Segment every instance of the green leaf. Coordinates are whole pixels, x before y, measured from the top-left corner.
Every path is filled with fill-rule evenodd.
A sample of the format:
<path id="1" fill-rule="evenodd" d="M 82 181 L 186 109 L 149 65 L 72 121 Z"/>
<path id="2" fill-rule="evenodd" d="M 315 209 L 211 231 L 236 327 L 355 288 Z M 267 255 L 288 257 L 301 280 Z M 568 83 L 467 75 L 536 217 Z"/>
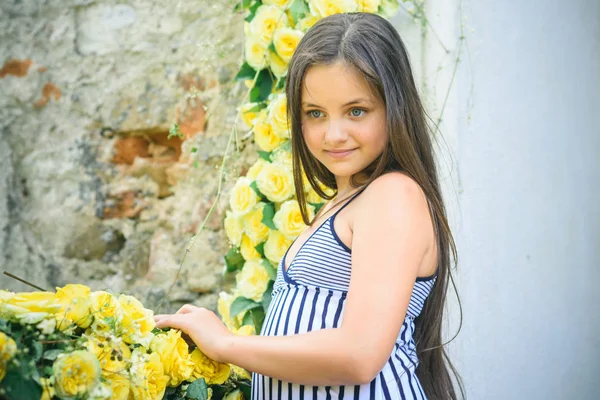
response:
<path id="1" fill-rule="evenodd" d="M 258 112 L 267 107 L 267 104 L 265 103 L 257 103 L 255 106 L 247 110 L 246 112 Z"/>
<path id="2" fill-rule="evenodd" d="M 22 373 L 21 369 L 11 368 L 10 367 L 0 385 L 0 389 L 4 390 L 4 391 L 10 399 L 41 399 L 42 390 L 41 386 L 37 384 L 31 379 Z"/>
<path id="3" fill-rule="evenodd" d="M 244 263 L 244 259 L 238 249 L 234 247 L 232 247 L 225 256 L 226 270 L 228 272 L 233 272 L 242 269 Z"/>
<path id="4" fill-rule="evenodd" d="M 262 256 L 260 257 L 264 257 L 264 248 L 265 242 L 263 242 L 255 246 L 255 250 Z"/>
<path id="5" fill-rule="evenodd" d="M 262 69 L 257 78 L 256 84 L 250 93 L 250 102 L 263 102 L 267 100 L 272 91 L 273 85 L 273 79 L 268 69 Z"/>
<path id="6" fill-rule="evenodd" d="M 251 393 L 251 385 L 245 382 L 240 382 L 239 387 L 242 392 L 244 396 L 244 398 L 248 400 L 252 398 Z"/>
<path id="7" fill-rule="evenodd" d="M 309 11 L 309 10 L 304 0 L 295 0 L 292 4 L 290 8 L 290 12 L 293 20 L 295 24 L 306 15 Z"/>
<path id="8" fill-rule="evenodd" d="M 262 261 L 263 268 L 264 267 L 267 271 L 271 280 L 276 280 L 277 272 L 277 271 L 268 260 L 264 259 Z"/>
<path id="9" fill-rule="evenodd" d="M 257 83 L 260 89 L 260 101 L 266 101 L 271 93 L 273 88 L 273 79 L 268 69 L 263 69 L 259 75 L 259 79 Z"/>
<path id="10" fill-rule="evenodd" d="M 253 0 L 244 0 L 237 3 L 234 9 L 234 11 L 240 11 L 249 7 L 252 1 Z"/>
<path id="11" fill-rule="evenodd" d="M 264 151 L 258 150 L 259 157 L 265 160 L 270 162 L 271 160 L 270 156 L 271 154 L 270 152 L 266 152 Z"/>
<path id="12" fill-rule="evenodd" d="M 212 399 L 223 399 L 228 388 L 229 387 L 225 385 L 221 385 L 213 384 L 211 387 L 213 393 L 212 394 Z M 250 400 L 250 398 L 247 399 Z"/>
<path id="13" fill-rule="evenodd" d="M 268 49 L 277 54 L 277 51 L 274 45 L 274 41 L 273 43 L 272 41 L 268 47 Z"/>
<path id="14" fill-rule="evenodd" d="M 173 137 L 178 136 L 179 138 L 183 138 L 184 136 L 180 131 L 179 125 L 177 124 L 172 124 L 174 125 L 170 128 L 168 137 L 166 138 L 170 139 Z"/>
<path id="15" fill-rule="evenodd" d="M 276 229 L 276 228 L 273 222 L 273 218 L 275 214 L 275 207 L 274 203 L 267 203 L 263 208 L 262 213 L 263 211 L 262 223 L 264 224 L 271 229 Z"/>
<path id="16" fill-rule="evenodd" d="M 186 397 L 196 400 L 208 400 L 208 387 L 204 379 L 205 378 L 201 378 L 196 380 L 189 385 L 186 392 Z"/>
<path id="17" fill-rule="evenodd" d="M 43 359 L 52 361 L 56 359 L 58 355 L 62 353 L 63 351 L 60 349 L 52 349 L 44 352 L 43 357 Z"/>
<path id="18" fill-rule="evenodd" d="M 252 310 L 248 310 L 245 314 L 242 320 L 242 326 L 246 325 L 250 325 L 254 326 L 254 320 L 252 316 Z"/>
<path id="19" fill-rule="evenodd" d="M 197 147 L 192 147 L 191 149 L 191 153 L 196 153 L 197 151 Z"/>
<path id="20" fill-rule="evenodd" d="M 256 70 L 253 68 L 247 63 L 243 63 L 239 71 L 235 77 L 236 82 L 237 81 L 239 80 L 254 79 L 254 78 L 256 74 Z"/>
<path id="21" fill-rule="evenodd" d="M 274 282 L 275 281 L 269 281 L 267 288 L 265 291 L 261 302 L 264 310 L 268 310 L 270 304 L 272 299 L 272 293 Z"/>
<path id="22" fill-rule="evenodd" d="M 233 302 L 230 308 L 230 317 L 232 318 L 243 312 L 259 307 L 261 307 L 261 304 L 254 301 L 245 297 L 237 297 Z"/>
<path id="23" fill-rule="evenodd" d="M 32 356 L 34 360 L 34 361 L 38 361 L 42 357 L 43 351 L 43 346 L 40 342 L 36 341 L 33 341 L 32 343 L 32 347 L 33 351 Z"/>
<path id="24" fill-rule="evenodd" d="M 263 199 L 265 198 L 264 194 L 261 193 L 257 186 L 257 185 L 256 181 L 254 181 L 249 185 L 261 199 Z"/>
<path id="25" fill-rule="evenodd" d="M 253 321 L 254 326 L 257 333 L 261 332 L 262 327 L 265 317 L 265 313 L 264 308 L 260 307 L 249 311 L 251 314 Z"/>
<path id="26" fill-rule="evenodd" d="M 258 85 L 257 85 L 253 87 L 250 92 L 250 101 L 252 102 L 256 102 L 260 101 L 260 89 Z"/>
<path id="27" fill-rule="evenodd" d="M 250 22 L 254 17 L 258 8 L 261 4 L 261 3 L 262 2 L 258 1 L 256 2 L 250 6 L 249 10 L 249 14 L 246 16 L 245 20 L 246 22 Z"/>
<path id="28" fill-rule="evenodd" d="M 285 85 L 286 81 L 287 80 L 283 77 L 277 81 L 277 83 L 275 89 L 278 90 L 283 89 Z"/>
<path id="29" fill-rule="evenodd" d="M 314 207 L 315 211 L 314 210 L 315 216 L 318 213 L 321 208 L 325 203 L 308 203 L 310 204 Z"/>
<path id="30" fill-rule="evenodd" d="M 286 140 L 278 147 L 281 149 L 290 152 L 292 151 L 292 145 L 291 140 Z"/>

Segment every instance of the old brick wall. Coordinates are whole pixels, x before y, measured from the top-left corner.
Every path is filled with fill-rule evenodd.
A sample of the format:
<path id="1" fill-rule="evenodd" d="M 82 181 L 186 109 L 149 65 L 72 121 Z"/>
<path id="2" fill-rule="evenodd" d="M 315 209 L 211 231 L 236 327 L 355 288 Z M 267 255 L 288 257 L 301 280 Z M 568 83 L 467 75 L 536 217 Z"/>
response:
<path id="1" fill-rule="evenodd" d="M 3 269 L 48 289 L 68 283 L 86 283 L 93 288 L 132 293 L 152 307 L 173 281 L 189 239 L 202 222 L 217 193 L 219 168 L 245 87 L 232 81 L 242 56 L 243 16 L 233 14 L 233 2 L 202 0 L 179 1 L 141 0 L 122 2 L 103 0 L 56 1 L 44 0 L 7 0 L 0 2 L 0 265 Z M 219 206 L 188 253 L 182 277 L 170 296 L 172 308 L 189 301 L 214 307 L 217 292 L 225 284 L 221 274 L 228 243 L 221 228 L 228 186 L 256 156 L 250 145 L 228 163 L 224 192 Z M 5 276 L 0 276 L 0 287 L 21 292 L 30 288 Z M 177 122 L 184 137 L 168 138 L 168 131 Z"/>

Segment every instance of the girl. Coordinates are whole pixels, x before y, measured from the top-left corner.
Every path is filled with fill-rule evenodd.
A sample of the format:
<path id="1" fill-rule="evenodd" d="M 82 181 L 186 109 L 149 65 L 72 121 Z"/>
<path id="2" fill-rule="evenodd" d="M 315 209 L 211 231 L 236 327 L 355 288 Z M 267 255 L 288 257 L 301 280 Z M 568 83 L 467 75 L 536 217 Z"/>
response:
<path id="1" fill-rule="evenodd" d="M 287 79 L 288 114 L 290 118 L 296 193 L 307 228 L 292 244 L 279 265 L 271 303 L 260 336 L 233 336 L 213 312 L 186 304 L 175 315 L 156 315 L 157 327 L 174 327 L 189 335 L 201 350 L 217 361 L 235 364 L 253 372 L 252 399 L 349 399 L 457 399 L 449 371 L 453 369 L 441 343 L 441 326 L 452 256 L 456 252 L 444 210 L 425 114 L 414 83 L 406 50 L 396 30 L 384 19 L 371 13 L 335 14 L 318 22 L 302 39 L 290 63 Z M 310 222 L 303 188 L 302 170 L 318 194 L 330 200 Z M 319 186 L 318 181 L 335 190 L 335 197 L 327 196 Z"/>

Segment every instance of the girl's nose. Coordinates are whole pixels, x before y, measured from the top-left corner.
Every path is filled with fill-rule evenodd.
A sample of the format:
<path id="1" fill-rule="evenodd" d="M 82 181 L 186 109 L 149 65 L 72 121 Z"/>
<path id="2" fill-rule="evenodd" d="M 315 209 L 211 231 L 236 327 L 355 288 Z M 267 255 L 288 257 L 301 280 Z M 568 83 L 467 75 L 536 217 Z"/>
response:
<path id="1" fill-rule="evenodd" d="M 325 134 L 325 142 L 329 143 L 344 142 L 348 136 L 345 128 L 341 121 L 330 120 L 327 130 Z"/>

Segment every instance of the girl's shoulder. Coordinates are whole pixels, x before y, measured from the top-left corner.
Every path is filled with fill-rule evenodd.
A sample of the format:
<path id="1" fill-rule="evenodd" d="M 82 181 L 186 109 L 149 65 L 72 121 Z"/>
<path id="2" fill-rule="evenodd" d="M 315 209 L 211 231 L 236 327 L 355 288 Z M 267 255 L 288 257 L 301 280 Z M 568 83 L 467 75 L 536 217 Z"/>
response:
<path id="1" fill-rule="evenodd" d="M 386 203 L 391 199 L 409 203 L 426 201 L 425 195 L 419 184 L 412 178 L 403 172 L 397 171 L 390 171 L 374 179 L 364 190 L 364 194 L 358 197 L 365 197 L 365 202 Z"/>

